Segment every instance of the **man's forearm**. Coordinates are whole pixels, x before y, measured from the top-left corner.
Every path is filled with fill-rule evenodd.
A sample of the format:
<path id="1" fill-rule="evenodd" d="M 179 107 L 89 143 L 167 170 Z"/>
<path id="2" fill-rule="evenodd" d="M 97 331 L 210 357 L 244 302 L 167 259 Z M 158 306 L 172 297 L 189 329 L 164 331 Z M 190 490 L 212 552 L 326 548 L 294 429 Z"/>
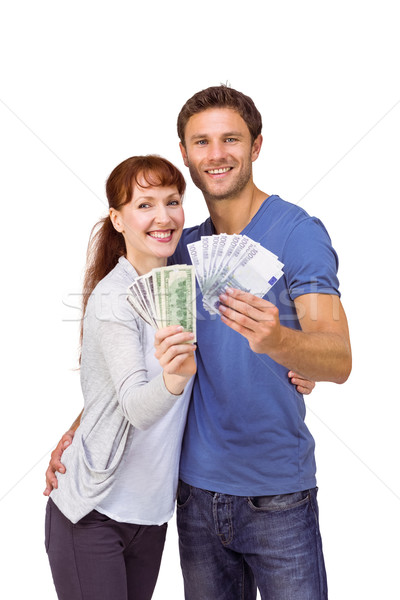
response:
<path id="1" fill-rule="evenodd" d="M 220 306 L 221 320 L 248 340 L 251 349 L 258 354 L 266 354 L 278 363 L 310 380 L 342 383 L 346 381 L 351 371 L 351 349 L 347 321 L 340 299 L 336 296 L 320 294 L 306 294 L 295 299 L 296 312 L 301 326 L 301 330 L 287 328 L 281 324 L 278 308 L 268 301 L 239 290 L 228 289 L 226 294 L 220 296 Z"/>
<path id="2" fill-rule="evenodd" d="M 75 432 L 78 427 L 79 427 L 81 419 L 83 412 L 83 408 L 81 412 L 78 416 L 74 421 L 69 430 L 69 431 L 73 431 Z"/>
<path id="3" fill-rule="evenodd" d="M 338 383 L 344 383 L 350 375 L 352 365 L 350 344 L 344 337 L 337 333 L 325 332 L 305 332 L 281 327 L 282 338 L 280 344 L 267 353 L 273 360 L 311 380 L 318 381 L 328 381 Z"/>

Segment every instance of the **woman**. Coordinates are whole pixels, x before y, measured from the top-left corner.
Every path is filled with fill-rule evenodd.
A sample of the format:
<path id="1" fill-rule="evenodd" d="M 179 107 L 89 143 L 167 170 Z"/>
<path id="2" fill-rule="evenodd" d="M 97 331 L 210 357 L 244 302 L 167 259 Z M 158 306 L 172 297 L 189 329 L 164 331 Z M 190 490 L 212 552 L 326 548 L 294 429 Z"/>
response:
<path id="1" fill-rule="evenodd" d="M 102 221 L 90 244 L 85 278 L 82 328 L 81 381 L 85 404 L 83 416 L 73 441 L 62 456 L 68 472 L 58 477 L 58 487 L 51 492 L 46 511 L 46 546 L 58 598 L 69 600 L 80 599 L 145 600 L 151 598 L 158 574 L 168 521 L 174 510 L 180 449 L 195 366 L 193 335 L 176 326 L 165 328 L 156 333 L 157 360 L 154 356 L 154 330 L 140 319 L 126 300 L 127 288 L 137 276 L 164 265 L 175 250 L 184 224 L 182 201 L 185 185 L 184 177 L 171 163 L 157 156 L 129 158 L 114 169 L 106 183 L 110 215 Z"/>

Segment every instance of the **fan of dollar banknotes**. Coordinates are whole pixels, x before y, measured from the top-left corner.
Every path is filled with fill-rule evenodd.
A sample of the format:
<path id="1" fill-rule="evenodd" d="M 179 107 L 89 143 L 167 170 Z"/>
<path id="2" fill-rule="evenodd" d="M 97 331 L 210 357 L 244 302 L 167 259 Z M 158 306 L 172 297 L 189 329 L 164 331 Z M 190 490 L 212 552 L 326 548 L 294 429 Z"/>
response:
<path id="1" fill-rule="evenodd" d="M 156 329 L 171 325 L 182 325 L 185 331 L 192 331 L 196 337 L 196 295 L 195 274 L 203 297 L 203 307 L 211 314 L 219 314 L 219 297 L 229 286 L 263 297 L 283 274 L 283 265 L 274 254 L 244 235 L 221 235 L 202 236 L 200 241 L 188 244 L 189 253 L 193 265 L 176 265 L 154 269 L 150 272 L 137 278 L 128 289 L 128 300 L 142 319 Z"/>
<path id="2" fill-rule="evenodd" d="M 196 290 L 194 268 L 188 265 L 175 265 L 166 267 L 156 268 L 144 275 L 137 278 L 128 289 L 128 300 L 139 315 L 144 321 L 156 329 L 162 328 L 171 325 L 182 325 L 185 331 L 193 332 L 196 339 Z"/>

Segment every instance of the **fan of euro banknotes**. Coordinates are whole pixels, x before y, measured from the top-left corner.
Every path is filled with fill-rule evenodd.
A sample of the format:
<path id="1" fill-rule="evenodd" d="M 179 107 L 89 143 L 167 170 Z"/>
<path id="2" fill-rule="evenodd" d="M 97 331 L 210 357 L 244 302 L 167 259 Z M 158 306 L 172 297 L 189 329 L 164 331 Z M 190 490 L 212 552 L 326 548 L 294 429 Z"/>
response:
<path id="1" fill-rule="evenodd" d="M 238 235 L 219 234 L 221 235 L 204 236 L 198 241 L 187 245 L 191 260 L 195 268 L 196 275 L 203 297 L 203 307 L 211 314 L 219 314 L 219 297 L 229 286 L 252 294 L 259 297 L 263 297 L 283 274 L 283 263 L 279 261 L 277 256 L 245 235 Z"/>
<path id="2" fill-rule="evenodd" d="M 148 273 L 135 279 L 128 290 L 128 300 L 139 315 L 144 321 L 156 329 L 162 328 L 171 325 L 182 325 L 185 331 L 193 332 L 196 339 L 196 289 L 194 269 L 192 265 L 174 265 L 153 269 Z"/>

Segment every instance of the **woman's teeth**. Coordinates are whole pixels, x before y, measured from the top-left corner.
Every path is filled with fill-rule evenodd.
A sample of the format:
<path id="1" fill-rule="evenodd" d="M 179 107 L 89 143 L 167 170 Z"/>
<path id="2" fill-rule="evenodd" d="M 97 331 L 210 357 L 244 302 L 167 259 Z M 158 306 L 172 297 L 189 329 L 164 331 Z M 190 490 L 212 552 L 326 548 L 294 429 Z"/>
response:
<path id="1" fill-rule="evenodd" d="M 170 229 L 169 231 L 165 232 L 149 232 L 149 235 L 152 237 L 162 239 L 167 238 L 171 236 L 172 232 Z"/>

